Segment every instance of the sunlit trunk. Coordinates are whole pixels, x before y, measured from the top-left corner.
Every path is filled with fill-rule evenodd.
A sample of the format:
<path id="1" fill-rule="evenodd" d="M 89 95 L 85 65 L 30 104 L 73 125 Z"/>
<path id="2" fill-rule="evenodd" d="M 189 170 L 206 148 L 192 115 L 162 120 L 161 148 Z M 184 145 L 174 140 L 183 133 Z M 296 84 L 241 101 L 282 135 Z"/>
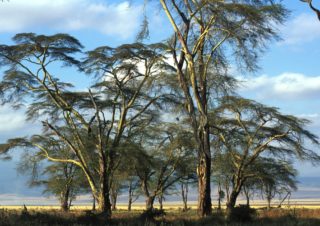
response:
<path id="1" fill-rule="evenodd" d="M 197 170 L 198 180 L 198 190 L 199 194 L 198 201 L 198 214 L 201 216 L 206 216 L 211 215 L 212 211 L 211 200 L 211 188 L 210 184 L 211 166 L 211 157 L 205 153 L 201 152 L 199 157 L 199 161 Z"/>
<path id="2" fill-rule="evenodd" d="M 98 211 L 102 214 L 108 219 L 111 218 L 112 211 L 111 210 L 111 204 L 110 200 L 108 175 L 107 174 L 105 165 L 104 161 L 101 161 L 100 164 L 100 189 L 98 201 Z"/>

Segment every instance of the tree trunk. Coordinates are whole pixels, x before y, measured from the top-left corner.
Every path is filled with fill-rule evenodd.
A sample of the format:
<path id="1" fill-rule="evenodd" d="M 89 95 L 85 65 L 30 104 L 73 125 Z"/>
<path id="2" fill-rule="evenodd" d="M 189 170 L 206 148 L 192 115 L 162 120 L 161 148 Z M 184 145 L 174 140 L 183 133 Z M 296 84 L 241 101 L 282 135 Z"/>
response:
<path id="1" fill-rule="evenodd" d="M 61 210 L 67 212 L 65 211 L 69 211 L 69 195 L 70 193 L 68 187 L 65 191 L 61 192 L 60 200 L 61 204 Z"/>
<path id="2" fill-rule="evenodd" d="M 128 211 L 131 211 L 133 198 L 132 197 L 132 183 L 130 180 L 128 191 Z"/>
<path id="3" fill-rule="evenodd" d="M 250 204 L 250 190 L 247 186 L 243 186 L 243 193 L 245 194 L 246 200 L 246 204 L 249 208 Z"/>
<path id="4" fill-rule="evenodd" d="M 222 189 L 221 188 L 221 184 L 219 180 L 218 185 L 218 209 L 220 212 L 221 208 L 221 198 L 222 200 L 221 193 Z"/>
<path id="5" fill-rule="evenodd" d="M 146 203 L 146 210 L 148 211 L 153 210 L 154 206 L 153 208 L 155 196 L 149 196 L 148 198 L 147 196 Z"/>
<path id="6" fill-rule="evenodd" d="M 236 204 L 237 199 L 241 191 L 242 186 L 245 181 L 241 176 L 241 171 L 239 170 L 237 174 L 233 179 L 232 185 L 233 183 L 232 189 L 229 200 L 227 203 L 227 215 L 230 215 L 232 208 L 233 210 Z"/>
<path id="7" fill-rule="evenodd" d="M 230 189 L 229 182 L 226 181 L 225 184 L 226 198 L 227 204 L 230 200 Z"/>
<path id="8" fill-rule="evenodd" d="M 105 163 L 106 162 L 102 161 L 100 163 L 100 190 L 98 200 L 98 211 L 108 219 L 110 219 L 112 214 L 110 198 L 109 189 L 109 183 L 108 176 L 106 170 Z"/>
<path id="9" fill-rule="evenodd" d="M 198 193 L 199 191 L 198 198 L 198 213 L 200 217 L 211 215 L 212 211 L 211 198 L 211 188 L 210 184 L 211 166 L 211 157 L 207 154 L 203 152 L 201 152 L 199 157 L 199 161 L 197 170 L 198 178 Z"/>
<path id="10" fill-rule="evenodd" d="M 96 199 L 94 195 L 93 196 L 92 209 L 92 211 L 95 211 L 96 209 Z"/>
<path id="11" fill-rule="evenodd" d="M 271 208 L 271 198 L 269 197 L 267 197 L 267 210 L 270 210 Z"/>
<path id="12" fill-rule="evenodd" d="M 240 192 L 241 191 L 235 190 L 233 190 L 230 195 L 230 198 L 228 203 L 227 204 L 227 211 L 229 211 L 233 209 L 234 209 L 234 208 L 236 204 L 237 198 Z"/>
<path id="13" fill-rule="evenodd" d="M 112 189 L 111 194 L 111 199 L 112 207 L 112 211 L 116 210 L 116 206 L 118 193 L 117 191 L 114 191 L 114 189 Z"/>
<path id="14" fill-rule="evenodd" d="M 163 202 L 164 198 L 162 194 L 160 195 L 159 195 L 158 199 L 160 207 L 160 210 L 163 210 Z"/>
<path id="15" fill-rule="evenodd" d="M 183 211 L 187 211 L 188 209 L 187 203 L 188 197 L 188 182 L 185 183 L 185 185 L 182 181 L 181 186 L 181 192 L 183 203 Z"/>
<path id="16" fill-rule="evenodd" d="M 98 205 L 98 210 L 101 214 L 105 215 L 108 220 L 110 218 L 112 213 L 111 208 L 111 203 L 109 197 L 109 193 L 108 191 L 104 191 L 99 194 Z"/>

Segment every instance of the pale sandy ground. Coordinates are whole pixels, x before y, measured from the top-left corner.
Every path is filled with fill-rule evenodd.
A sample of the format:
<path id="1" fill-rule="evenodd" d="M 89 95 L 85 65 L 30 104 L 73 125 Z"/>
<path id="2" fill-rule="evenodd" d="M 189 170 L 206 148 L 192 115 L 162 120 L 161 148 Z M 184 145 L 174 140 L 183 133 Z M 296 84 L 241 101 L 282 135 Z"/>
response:
<path id="1" fill-rule="evenodd" d="M 301 208 L 316 209 L 320 209 L 320 199 L 314 199 L 310 200 L 304 199 L 291 199 L 289 203 L 285 201 L 282 205 L 282 208 Z M 28 210 L 53 210 L 61 208 L 56 205 L 27 205 Z M 177 210 L 182 208 L 182 202 L 165 202 L 164 205 L 164 209 L 171 210 Z M 266 202 L 263 200 L 256 200 L 251 202 L 251 207 L 256 208 L 261 208 L 266 207 Z M 89 205 L 76 205 L 72 206 L 71 210 L 90 210 L 92 205 L 88 204 Z M 17 210 L 21 209 L 21 211 L 24 207 L 20 205 L 0 205 L 0 209 L 13 209 Z M 132 204 L 132 210 L 141 210 L 145 209 L 145 204 L 142 202 Z M 120 203 L 116 206 L 118 210 L 127 210 L 127 203 Z M 196 202 L 189 202 L 188 205 L 191 209 L 196 209 Z M 274 207 L 278 207 L 278 202 L 275 201 L 272 205 Z M 236 204 L 245 204 L 245 201 L 240 201 Z M 155 207 L 157 208 L 160 206 L 155 203 Z M 218 205 L 213 205 L 214 209 Z M 222 204 L 222 208 L 226 205 Z"/>

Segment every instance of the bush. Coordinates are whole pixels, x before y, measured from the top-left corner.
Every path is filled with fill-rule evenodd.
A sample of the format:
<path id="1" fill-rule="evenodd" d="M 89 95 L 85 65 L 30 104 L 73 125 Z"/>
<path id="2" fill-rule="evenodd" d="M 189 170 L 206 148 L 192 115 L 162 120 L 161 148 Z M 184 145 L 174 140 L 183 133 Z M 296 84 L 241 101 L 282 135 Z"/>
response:
<path id="1" fill-rule="evenodd" d="M 256 216 L 256 210 L 252 208 L 249 207 L 251 206 L 243 205 L 239 205 L 239 206 L 232 209 L 228 214 L 228 220 L 236 222 L 248 222 L 253 220 Z"/>
<path id="2" fill-rule="evenodd" d="M 158 217 L 162 217 L 166 215 L 165 214 L 164 210 L 154 209 L 150 209 L 145 211 L 141 214 L 140 218 L 144 220 L 146 219 L 147 220 L 153 220 Z"/>

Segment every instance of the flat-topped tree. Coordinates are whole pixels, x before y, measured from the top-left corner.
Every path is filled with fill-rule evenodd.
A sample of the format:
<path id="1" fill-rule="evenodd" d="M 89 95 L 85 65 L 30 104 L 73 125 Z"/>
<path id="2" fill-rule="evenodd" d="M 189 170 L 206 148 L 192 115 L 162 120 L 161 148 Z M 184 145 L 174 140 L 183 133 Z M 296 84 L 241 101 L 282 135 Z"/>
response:
<path id="1" fill-rule="evenodd" d="M 18 105 L 26 102 L 28 119 L 41 120 L 45 129 L 44 134 L 25 139 L 19 139 L 9 140 L 7 144 L 2 145 L 2 151 L 7 151 L 18 146 L 30 146 L 38 149 L 51 161 L 74 164 L 81 168 L 98 203 L 99 209 L 105 216 L 110 217 L 111 213 L 111 208 L 109 195 L 113 172 L 116 166 L 115 161 L 118 155 L 117 148 L 121 141 L 122 136 L 126 133 L 126 128 L 137 120 L 148 119 L 151 107 L 162 98 L 161 93 L 154 92 L 153 85 L 157 78 L 157 74 L 162 72 L 160 68 L 164 59 L 161 54 L 161 45 L 144 45 L 140 44 L 124 45 L 117 48 L 102 47 L 88 53 L 85 60 L 82 64 L 72 56 L 79 53 L 82 47 L 78 40 L 66 34 L 59 34 L 51 36 L 37 35 L 30 33 L 16 35 L 13 39 L 16 45 L 8 46 L 4 45 L 0 46 L 1 65 L 7 69 L 0 84 L 3 102 L 10 102 Z M 72 84 L 62 82 L 63 76 L 57 76 L 49 72 L 55 63 L 59 66 L 63 65 L 70 66 L 79 66 L 88 73 L 95 73 L 100 76 L 99 81 L 94 87 L 93 91 L 83 92 L 71 91 Z M 75 156 L 75 159 L 67 159 L 50 155 L 52 151 L 42 144 L 42 138 L 50 139 L 54 142 L 64 142 Z"/>
<path id="2" fill-rule="evenodd" d="M 190 118 L 194 133 L 198 146 L 197 150 L 198 156 L 198 189 L 199 193 L 198 204 L 198 211 L 200 216 L 210 215 L 212 209 L 210 192 L 211 158 L 210 137 L 208 115 L 214 101 L 215 84 L 209 76 L 209 72 L 216 74 L 225 71 L 230 62 L 236 61 L 243 68 L 254 71 L 257 67 L 257 58 L 261 50 L 265 47 L 266 41 L 276 37 L 276 33 L 273 27 L 274 24 L 283 22 L 286 12 L 282 5 L 276 3 L 276 1 L 259 0 L 253 1 L 249 0 L 233 1 L 209 0 L 159 0 L 160 3 L 174 31 L 174 35 L 170 42 L 172 54 L 176 70 L 176 75 L 178 79 L 185 98 L 185 108 Z"/>
<path id="3" fill-rule="evenodd" d="M 306 129 L 307 120 L 298 118 L 291 115 L 286 115 L 282 114 L 275 108 L 268 107 L 254 101 L 232 96 L 227 96 L 222 99 L 220 106 L 212 113 L 210 121 L 212 120 L 211 133 L 218 137 L 217 141 L 220 145 L 220 149 L 229 154 L 231 163 L 233 166 L 232 185 L 232 189 L 227 207 L 230 210 L 234 208 L 238 196 L 245 181 L 251 177 L 257 176 L 258 172 L 254 167 L 262 156 L 267 156 L 271 158 L 296 158 L 304 160 L 319 161 L 319 156 L 315 151 L 318 149 L 319 141 L 317 136 Z"/>

